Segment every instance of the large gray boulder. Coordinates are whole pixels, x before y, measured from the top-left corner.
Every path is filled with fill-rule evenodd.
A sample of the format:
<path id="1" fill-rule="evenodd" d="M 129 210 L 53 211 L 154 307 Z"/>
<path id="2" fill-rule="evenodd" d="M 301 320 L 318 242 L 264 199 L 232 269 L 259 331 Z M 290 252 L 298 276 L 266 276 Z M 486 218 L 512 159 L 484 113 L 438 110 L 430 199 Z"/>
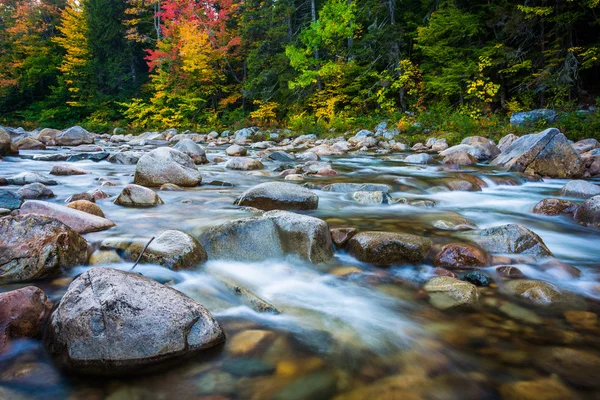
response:
<path id="1" fill-rule="evenodd" d="M 600 186 L 587 181 L 581 180 L 574 180 L 568 182 L 561 190 L 561 195 L 564 196 L 573 197 L 588 198 L 593 196 L 600 195 Z"/>
<path id="2" fill-rule="evenodd" d="M 317 218 L 302 215 L 284 211 L 270 211 L 259 217 L 253 217 L 236 220 L 211 228 L 202 234 L 199 241 L 207 251 L 209 259 L 227 259 L 239 261 L 257 261 L 272 258 L 278 258 L 288 254 L 293 254 L 313 263 L 325 262 L 333 256 L 333 247 L 329 230 L 327 223 Z"/>
<path id="3" fill-rule="evenodd" d="M 540 237 L 532 231 L 523 226 L 515 224 L 508 224 L 481 230 L 475 230 L 462 233 L 462 236 L 469 240 L 473 241 L 489 253 L 500 254 L 519 254 L 530 255 L 534 257 L 549 257 L 554 256 Z"/>
<path id="4" fill-rule="evenodd" d="M 196 186 L 201 183 L 202 177 L 191 157 L 177 150 L 166 147 L 162 147 L 154 150 L 146 154 L 139 159 L 136 168 L 134 183 L 139 185 L 153 187 L 158 187 L 166 183 L 170 183 L 185 187 Z"/>
<path id="5" fill-rule="evenodd" d="M 30 214 L 0 218 L 0 284 L 26 281 L 59 275 L 63 269 L 83 264 L 87 261 L 87 241 L 73 230 L 61 222 L 53 218 L 35 214 Z"/>
<path id="6" fill-rule="evenodd" d="M 188 139 L 181 139 L 173 148 L 191 157 L 195 164 L 203 164 L 208 163 L 205 150 L 198 144 L 192 140 Z"/>
<path id="7" fill-rule="evenodd" d="M 217 321 L 203 306 L 180 292 L 137 274 L 112 269 L 96 267 L 87 271 L 72 282 L 49 322 L 46 338 L 46 347 L 55 358 L 58 365 L 68 371 L 80 374 L 117 375 L 138 373 L 159 363 L 181 357 L 191 355 L 224 342 L 225 334 Z"/>
<path id="8" fill-rule="evenodd" d="M 74 126 L 56 135 L 55 142 L 57 146 L 76 146 L 84 144 L 94 144 L 94 138 L 92 134 L 83 128 L 79 126 Z"/>
<path id="9" fill-rule="evenodd" d="M 401 233 L 369 231 L 359 233 L 352 237 L 348 242 L 346 248 L 349 253 L 360 261 L 378 265 L 412 264 L 416 264 L 424 261 L 426 256 L 432 247 L 432 242 L 428 239 L 416 235 Z"/>
<path id="10" fill-rule="evenodd" d="M 523 172 L 531 175 L 536 174 L 556 178 L 580 177 L 583 173 L 584 165 L 576 151 L 572 148 L 564 135 L 557 128 L 550 128 L 542 132 L 523 136 L 516 140 L 490 163 L 512 171 Z"/>
<path id="11" fill-rule="evenodd" d="M 288 183 L 276 182 L 267 182 L 252 187 L 245 191 L 235 202 L 236 205 L 253 207 L 265 210 L 310 210 L 317 209 L 319 200 L 318 196 L 309 190 L 298 185 Z"/>
<path id="12" fill-rule="evenodd" d="M 107 219 L 68 207 L 53 203 L 36 200 L 27 200 L 21 207 L 20 214 L 34 214 L 45 215 L 56 219 L 63 223 L 72 229 L 79 233 L 87 233 L 105 230 L 115 226 L 113 222 Z"/>

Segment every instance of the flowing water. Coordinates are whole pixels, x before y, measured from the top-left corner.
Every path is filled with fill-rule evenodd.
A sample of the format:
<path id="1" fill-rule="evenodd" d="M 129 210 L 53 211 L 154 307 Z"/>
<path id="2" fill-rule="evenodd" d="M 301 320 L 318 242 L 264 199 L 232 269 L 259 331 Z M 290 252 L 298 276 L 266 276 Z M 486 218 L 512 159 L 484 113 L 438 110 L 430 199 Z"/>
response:
<path id="1" fill-rule="evenodd" d="M 495 266 L 484 270 L 496 283 L 481 288 L 482 306 L 475 310 L 437 310 L 430 305 L 420 288 L 434 274 L 432 265 L 379 267 L 364 264 L 338 249 L 331 261 L 315 266 L 293 257 L 241 263 L 212 259 L 196 270 L 176 272 L 154 265 L 140 265 L 135 270 L 149 277 L 168 284 L 205 305 L 221 323 L 228 337 L 225 345 L 152 375 L 115 379 L 66 376 L 54 367 L 40 340 L 19 341 L 0 357 L 0 398 L 73 399 L 323 399 L 484 399 L 511 398 L 506 386 L 518 381 L 540 381 L 542 386 L 530 389 L 552 392 L 555 384 L 581 399 L 600 399 L 600 389 L 574 385 L 573 375 L 591 373 L 571 365 L 557 377 L 543 360 L 544 351 L 560 345 L 592 352 L 600 350 L 600 328 L 569 323 L 561 311 L 536 308 L 499 294 Z M 305 213 L 326 220 L 331 228 L 339 227 L 412 233 L 433 239 L 435 248 L 456 239 L 456 232 L 437 228 L 437 221 L 457 220 L 462 216 L 482 228 L 511 223 L 522 224 L 538 234 L 559 260 L 572 264 L 583 272 L 577 279 L 555 271 L 544 272 L 528 264 L 516 265 L 530 278 L 546 280 L 585 299 L 587 310 L 598 315 L 600 294 L 600 231 L 579 226 L 569 216 L 549 217 L 532 214 L 532 207 L 543 198 L 556 197 L 565 180 L 533 181 L 518 174 L 495 170 L 486 165 L 462 169 L 460 173 L 476 176 L 486 184 L 481 192 L 441 191 L 440 183 L 460 172 L 440 170 L 439 166 L 416 166 L 402 163 L 397 155 L 353 154 L 327 158 L 340 176 L 307 178 L 320 198 L 318 210 Z M 248 187 L 263 182 L 281 179 L 274 170 L 278 163 L 266 163 L 266 170 L 256 173 L 229 171 L 218 165 L 200 166 L 205 183 L 216 179 L 233 183 L 232 187 L 206 185 L 177 192 L 158 192 L 166 204 L 152 208 L 124 208 L 105 200 L 97 201 L 107 217 L 117 224 L 110 230 L 83 235 L 92 246 L 109 237 L 149 238 L 166 229 L 180 229 L 196 237 L 210 226 L 255 214 L 232 203 Z M 135 166 L 81 160 L 77 165 L 92 174 L 54 178 L 60 185 L 50 187 L 57 196 L 49 201 L 63 203 L 70 195 L 100 187 L 99 177 L 109 178 L 118 185 L 100 189 L 115 197 L 132 180 Z M 435 207 L 418 207 L 401 204 L 365 206 L 356 203 L 346 194 L 318 190 L 323 184 L 337 182 L 384 183 L 392 186 L 391 197 L 434 201 Z M 223 279 L 246 288 L 283 311 L 280 315 L 255 312 L 225 287 Z M 0 177 L 8 177 L 26 170 L 47 174 L 55 163 L 8 157 L 0 165 Z M 36 282 L 56 305 L 73 278 L 90 267 L 82 265 L 59 279 Z M 211 148 L 208 156 L 224 156 L 224 148 Z M 0 292 L 28 285 L 0 285 Z M 106 266 L 129 270 L 130 262 Z M 57 151 L 21 151 L 26 156 Z"/>

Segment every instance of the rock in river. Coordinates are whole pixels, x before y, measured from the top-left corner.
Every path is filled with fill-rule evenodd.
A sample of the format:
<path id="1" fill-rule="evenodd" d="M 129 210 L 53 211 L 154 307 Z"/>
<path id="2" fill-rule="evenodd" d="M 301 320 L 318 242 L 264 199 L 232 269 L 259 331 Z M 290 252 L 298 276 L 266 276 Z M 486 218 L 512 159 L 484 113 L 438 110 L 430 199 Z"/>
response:
<path id="1" fill-rule="evenodd" d="M 588 199 L 578 208 L 574 215 L 574 219 L 580 224 L 592 227 L 600 228 L 600 195 Z"/>
<path id="2" fill-rule="evenodd" d="M 471 283 L 458 280 L 449 276 L 439 276 L 431 279 L 424 285 L 423 289 L 428 293 L 430 302 L 435 307 L 441 309 L 446 309 L 459 306 L 477 306 L 479 303 L 479 291 L 477 287 Z"/>
<path id="3" fill-rule="evenodd" d="M 380 265 L 407 264 L 414 264 L 423 262 L 432 245 L 431 240 L 414 235 L 402 233 L 380 232 L 371 231 L 369 232 L 361 232 L 351 238 L 348 242 L 346 248 L 349 253 L 360 261 Z"/>
<path id="4" fill-rule="evenodd" d="M 27 200 L 20 209 L 21 214 L 37 214 L 46 215 L 55 218 L 79 233 L 85 233 L 106 230 L 116 225 L 110 220 L 75 209 L 52 203 L 34 200 Z"/>
<path id="5" fill-rule="evenodd" d="M 6 346 L 11 339 L 38 337 L 42 332 L 43 325 L 51 309 L 51 304 L 42 290 L 33 286 L 29 286 L 20 289 L 14 290 L 8 292 L 0 293 L 0 354 L 4 350 Z"/>
<path id="6" fill-rule="evenodd" d="M 57 185 L 57 182 L 43 175 L 36 172 L 23 172 L 14 176 L 7 178 L 8 183 L 12 185 L 25 185 L 33 183 L 41 183 L 48 186 Z"/>
<path id="7" fill-rule="evenodd" d="M 67 208 L 78 210 L 93 215 L 103 218 L 106 218 L 103 212 L 99 206 L 92 202 L 87 200 L 75 200 L 67 204 Z"/>
<path id="8" fill-rule="evenodd" d="M 9 134 L 4 131 L 4 129 L 0 128 L 0 156 L 14 155 L 18 155 L 19 151 L 15 144 L 13 143 Z"/>
<path id="9" fill-rule="evenodd" d="M 154 150 L 146 154 L 139 159 L 136 168 L 134 183 L 139 185 L 153 187 L 159 187 L 166 183 L 172 183 L 184 187 L 196 186 L 201 182 L 202 178 L 193 161 L 189 156 L 177 150 L 167 147 L 163 147 Z"/>
<path id="10" fill-rule="evenodd" d="M 550 198 L 539 201 L 533 209 L 533 213 L 538 214 L 550 216 L 556 216 L 562 214 L 573 214 L 577 210 L 578 206 L 574 203 L 570 201 L 560 199 Z"/>
<path id="11" fill-rule="evenodd" d="M 598 372 L 600 369 L 600 354 L 594 351 L 563 347 L 546 347 L 537 352 L 535 359 L 535 363 L 541 368 L 553 374 L 557 374 L 562 378 L 574 385 L 583 387 L 596 389 L 600 388 L 600 380 L 598 380 Z"/>
<path id="12" fill-rule="evenodd" d="M 600 195 L 600 186 L 594 184 L 583 180 L 574 180 L 567 183 L 561 190 L 561 195 L 571 197 L 588 198 L 593 196 Z"/>
<path id="13" fill-rule="evenodd" d="M 181 139 L 173 148 L 191 157 L 195 164 L 203 164 L 208 163 L 205 151 L 200 145 L 193 141 L 189 139 Z"/>
<path id="14" fill-rule="evenodd" d="M 576 309 L 581 307 L 585 307 L 585 302 L 576 295 L 547 282 L 539 280 L 521 279 L 514 279 L 505 282 L 501 288 L 503 293 L 517 297 L 529 303 L 539 306 L 552 308 L 553 310 L 568 309 Z"/>
<path id="15" fill-rule="evenodd" d="M 265 210 L 310 210 L 317 209 L 319 200 L 318 196 L 309 190 L 298 185 L 288 183 L 274 182 L 267 182 L 252 187 L 244 192 L 235 202 L 236 205 L 253 207 Z"/>
<path id="16" fill-rule="evenodd" d="M 115 204 L 130 207 L 149 207 L 164 204 L 163 200 L 151 189 L 135 184 L 130 184 L 126 186 L 115 200 Z"/>
<path id="17" fill-rule="evenodd" d="M 83 128 L 79 126 L 75 126 L 68 129 L 56 135 L 55 142 L 57 146 L 76 146 L 84 144 L 93 144 L 94 140 L 93 135 Z"/>
<path id="18" fill-rule="evenodd" d="M 56 310 L 51 316 L 46 339 L 47 348 L 61 367 L 69 371 L 82 374 L 115 375 L 138 373 L 161 362 L 196 353 L 224 342 L 225 335 L 220 325 L 203 306 L 178 291 L 137 274 L 105 268 L 96 267 L 87 271 L 72 282 Z"/>
<path id="19" fill-rule="evenodd" d="M 59 275 L 62 268 L 66 269 L 87 262 L 87 242 L 76 232 L 58 220 L 42 215 L 30 214 L 26 215 L 4 217 L 0 219 L 0 272 L 0 283 L 20 282 L 47 277 Z"/>
<path id="20" fill-rule="evenodd" d="M 451 243 L 444 246 L 436 256 L 434 260 L 434 266 L 451 270 L 460 269 L 469 269 L 479 267 L 485 267 L 488 263 L 488 258 L 486 253 L 481 249 L 473 245 L 457 243 Z"/>
<path id="21" fill-rule="evenodd" d="M 530 255 L 534 257 L 551 257 L 553 254 L 547 247 L 539 236 L 527 228 L 520 225 L 513 224 L 509 224 L 481 230 L 475 230 L 462 233 L 464 237 L 476 243 L 485 250 L 490 253 L 503 254 L 519 254 Z"/>
<path id="22" fill-rule="evenodd" d="M 23 201 L 23 197 L 20 193 L 8 190 L 1 189 L 0 192 L 0 208 L 11 210 L 14 210 L 20 208 Z"/>
<path id="23" fill-rule="evenodd" d="M 51 175 L 64 176 L 77 175 L 81 175 L 88 174 L 88 172 L 73 165 L 69 164 L 55 164 L 50 172 Z"/>
<path id="24" fill-rule="evenodd" d="M 302 215 L 284 211 L 270 211 L 259 217 L 246 218 L 232 221 L 211 228 L 202 234 L 200 241 L 206 250 L 210 259 L 226 259 L 240 261 L 255 261 L 281 257 L 287 254 L 294 254 L 313 263 L 325 262 L 333 256 L 333 247 L 327 223 L 317 218 Z"/>
<path id="25" fill-rule="evenodd" d="M 33 184 L 28 184 L 19 189 L 17 192 L 18 193 L 23 196 L 24 199 L 42 199 L 51 198 L 55 196 L 53 192 L 42 183 L 31 183 Z"/>
<path id="26" fill-rule="evenodd" d="M 228 169 L 235 170 L 259 170 L 264 168 L 264 165 L 258 160 L 246 157 L 234 157 L 226 162 L 224 167 Z"/>

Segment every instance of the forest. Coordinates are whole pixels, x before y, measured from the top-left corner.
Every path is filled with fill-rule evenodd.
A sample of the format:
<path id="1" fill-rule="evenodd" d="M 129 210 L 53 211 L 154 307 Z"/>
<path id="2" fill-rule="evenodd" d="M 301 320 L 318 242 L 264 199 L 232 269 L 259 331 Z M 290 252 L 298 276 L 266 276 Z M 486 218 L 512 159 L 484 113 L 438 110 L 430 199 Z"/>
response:
<path id="1" fill-rule="evenodd" d="M 0 0 L 0 123 L 63 128 L 77 123 L 100 132 L 120 127 L 136 131 L 170 128 L 201 130 L 255 126 L 325 133 L 390 121 L 402 132 L 431 131 L 501 131 L 513 112 L 549 107 L 563 114 L 558 127 L 575 137 L 597 137 L 600 124 L 596 106 L 600 92 L 600 0 L 499 0 L 477 1 L 417 0 Z"/>

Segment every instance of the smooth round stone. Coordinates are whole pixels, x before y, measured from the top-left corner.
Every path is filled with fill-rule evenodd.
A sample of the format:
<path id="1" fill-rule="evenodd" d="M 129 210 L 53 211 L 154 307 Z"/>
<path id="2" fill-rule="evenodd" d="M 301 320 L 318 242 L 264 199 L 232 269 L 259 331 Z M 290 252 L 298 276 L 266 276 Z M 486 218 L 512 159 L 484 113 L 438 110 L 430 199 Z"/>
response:
<path id="1" fill-rule="evenodd" d="M 298 185 L 280 182 L 267 182 L 252 187 L 244 192 L 235 202 L 236 205 L 253 207 L 265 210 L 308 210 L 317 209 L 319 200 L 318 196 L 309 190 Z"/>
<path id="2" fill-rule="evenodd" d="M 149 207 L 164 204 L 163 200 L 151 189 L 135 184 L 128 184 L 122 191 L 114 202 L 118 205 L 130 207 Z"/>
<path id="3" fill-rule="evenodd" d="M 349 240 L 346 246 L 348 252 L 360 261 L 378 265 L 411 264 L 415 264 L 423 262 L 432 245 L 431 240 L 410 234 L 386 232 L 376 232 L 372 231 L 358 233 Z"/>

